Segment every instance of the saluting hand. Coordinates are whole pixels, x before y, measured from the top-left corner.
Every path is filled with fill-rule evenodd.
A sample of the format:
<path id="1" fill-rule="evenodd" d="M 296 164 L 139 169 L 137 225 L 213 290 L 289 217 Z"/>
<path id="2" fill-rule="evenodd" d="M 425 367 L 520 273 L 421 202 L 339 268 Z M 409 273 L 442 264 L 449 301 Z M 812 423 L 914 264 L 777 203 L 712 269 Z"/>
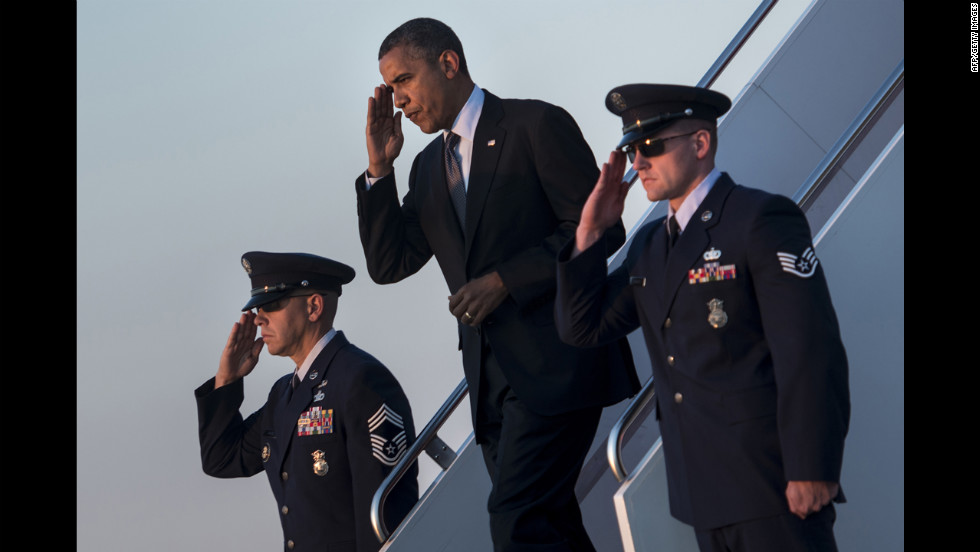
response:
<path id="1" fill-rule="evenodd" d="M 475 279 L 462 286 L 455 294 L 449 297 L 449 310 L 462 324 L 473 326 L 477 326 L 502 303 L 509 293 L 497 271 L 483 276 Z"/>
<path id="2" fill-rule="evenodd" d="M 576 231 L 576 242 L 572 254 L 573 258 L 599 240 L 605 230 L 617 224 L 621 218 L 624 209 L 625 199 L 630 185 L 623 181 L 625 170 L 626 154 L 615 149 L 610 155 L 608 162 L 603 164 L 598 181 L 583 207 L 579 224 Z"/>
<path id="3" fill-rule="evenodd" d="M 242 314 L 240 320 L 234 324 L 221 357 L 218 372 L 215 377 L 215 389 L 247 376 L 257 364 L 259 354 L 264 344 L 262 337 L 256 338 L 257 328 L 254 323 L 256 314 L 250 311 Z"/>
<path id="4" fill-rule="evenodd" d="M 371 177 L 379 178 L 388 175 L 393 169 L 393 163 L 399 154 L 404 142 L 401 126 L 401 112 L 394 113 L 392 90 L 384 84 L 375 88 L 373 97 L 368 99 L 366 136 L 369 163 L 368 172 Z"/>

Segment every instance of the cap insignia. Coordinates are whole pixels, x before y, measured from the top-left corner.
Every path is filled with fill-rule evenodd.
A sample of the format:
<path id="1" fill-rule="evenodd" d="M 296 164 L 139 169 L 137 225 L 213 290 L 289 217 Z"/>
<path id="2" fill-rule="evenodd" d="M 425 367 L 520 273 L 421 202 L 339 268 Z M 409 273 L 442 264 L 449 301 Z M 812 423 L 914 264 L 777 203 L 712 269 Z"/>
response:
<path id="1" fill-rule="evenodd" d="M 617 109 L 624 110 L 628 107 L 622 95 L 618 92 L 613 92 L 610 96 L 610 100 Z"/>

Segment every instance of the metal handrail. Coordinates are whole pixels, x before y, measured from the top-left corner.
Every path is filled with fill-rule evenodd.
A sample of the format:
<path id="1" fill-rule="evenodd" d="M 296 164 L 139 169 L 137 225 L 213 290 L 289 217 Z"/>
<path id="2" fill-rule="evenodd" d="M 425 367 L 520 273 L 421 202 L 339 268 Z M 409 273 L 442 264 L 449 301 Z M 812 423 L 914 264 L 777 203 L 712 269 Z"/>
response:
<path id="1" fill-rule="evenodd" d="M 854 143 L 861 137 L 883 110 L 887 107 L 888 101 L 900 87 L 904 85 L 904 57 L 871 99 L 842 134 L 792 198 L 803 208 L 810 204 L 829 180 Z"/>
<path id="2" fill-rule="evenodd" d="M 730 42 L 698 83 L 697 87 L 709 88 L 728 65 L 776 4 L 778 0 L 763 0 L 754 12 Z"/>
<path id="3" fill-rule="evenodd" d="M 456 458 L 456 453 L 438 437 L 437 433 L 468 392 L 467 382 L 464 378 L 435 414 L 405 454 L 381 484 L 372 499 L 370 514 L 370 519 L 374 532 L 380 543 L 384 543 L 390 536 L 382 515 L 384 504 L 391 490 L 404 475 L 424 450 L 445 471 Z"/>
<path id="4" fill-rule="evenodd" d="M 622 443 L 626 430 L 637 418 L 640 413 L 653 397 L 654 393 L 654 382 L 652 376 L 645 384 L 639 393 L 629 404 L 624 412 L 611 430 L 607 442 L 607 456 L 614 477 L 621 483 L 627 479 L 629 475 L 622 461 Z"/>
<path id="5" fill-rule="evenodd" d="M 622 460 L 622 442 L 626 431 L 636 419 L 643 408 L 653 398 L 654 390 L 652 375 L 637 395 L 631 401 L 610 432 L 607 441 L 607 459 L 614 476 L 622 483 L 628 476 Z M 710 87 L 769 13 L 778 0 L 763 0 L 701 79 L 697 86 L 706 88 Z M 629 182 L 630 188 L 634 183 L 638 174 L 631 166 L 624 176 L 624 181 Z"/>
<path id="6" fill-rule="evenodd" d="M 802 208 L 814 199 L 832 176 L 836 167 L 887 105 L 889 100 L 904 82 L 904 58 L 883 84 L 820 162 L 794 196 L 793 200 Z M 635 420 L 638 414 L 653 396 L 654 391 L 653 378 L 651 377 L 640 392 L 632 400 L 611 430 L 607 442 L 607 458 L 614 476 L 621 483 L 629 477 L 622 460 L 622 441 L 626 430 Z"/>

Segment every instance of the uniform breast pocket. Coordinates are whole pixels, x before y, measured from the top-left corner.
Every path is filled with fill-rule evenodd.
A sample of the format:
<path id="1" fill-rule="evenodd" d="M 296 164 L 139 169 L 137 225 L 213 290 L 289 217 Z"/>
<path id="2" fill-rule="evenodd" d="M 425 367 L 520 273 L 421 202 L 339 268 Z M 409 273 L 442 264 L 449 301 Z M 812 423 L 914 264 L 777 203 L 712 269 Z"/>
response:
<path id="1" fill-rule="evenodd" d="M 708 325 L 716 330 L 723 330 L 732 321 L 738 320 L 744 303 L 744 291 L 738 282 L 731 280 L 727 281 L 713 281 L 702 283 L 697 283 L 690 285 L 691 297 L 700 304 L 698 310 Z"/>
<path id="2" fill-rule="evenodd" d="M 293 447 L 294 461 L 308 464 L 314 475 L 322 477 L 327 475 L 331 470 L 337 467 L 340 460 L 344 455 L 342 441 L 337 434 L 319 434 L 299 436 L 294 438 Z"/>

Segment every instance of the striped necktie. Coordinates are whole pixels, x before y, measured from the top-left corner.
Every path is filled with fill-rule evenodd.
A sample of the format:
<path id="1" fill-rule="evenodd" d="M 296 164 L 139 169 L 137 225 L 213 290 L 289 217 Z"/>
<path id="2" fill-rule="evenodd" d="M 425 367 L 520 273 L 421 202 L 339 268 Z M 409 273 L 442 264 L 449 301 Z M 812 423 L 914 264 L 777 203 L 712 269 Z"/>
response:
<path id="1" fill-rule="evenodd" d="M 448 188 L 461 228 L 465 229 L 466 197 L 466 192 L 459 162 L 456 157 L 455 150 L 460 138 L 457 134 L 449 133 L 444 145 L 444 158 Z"/>

